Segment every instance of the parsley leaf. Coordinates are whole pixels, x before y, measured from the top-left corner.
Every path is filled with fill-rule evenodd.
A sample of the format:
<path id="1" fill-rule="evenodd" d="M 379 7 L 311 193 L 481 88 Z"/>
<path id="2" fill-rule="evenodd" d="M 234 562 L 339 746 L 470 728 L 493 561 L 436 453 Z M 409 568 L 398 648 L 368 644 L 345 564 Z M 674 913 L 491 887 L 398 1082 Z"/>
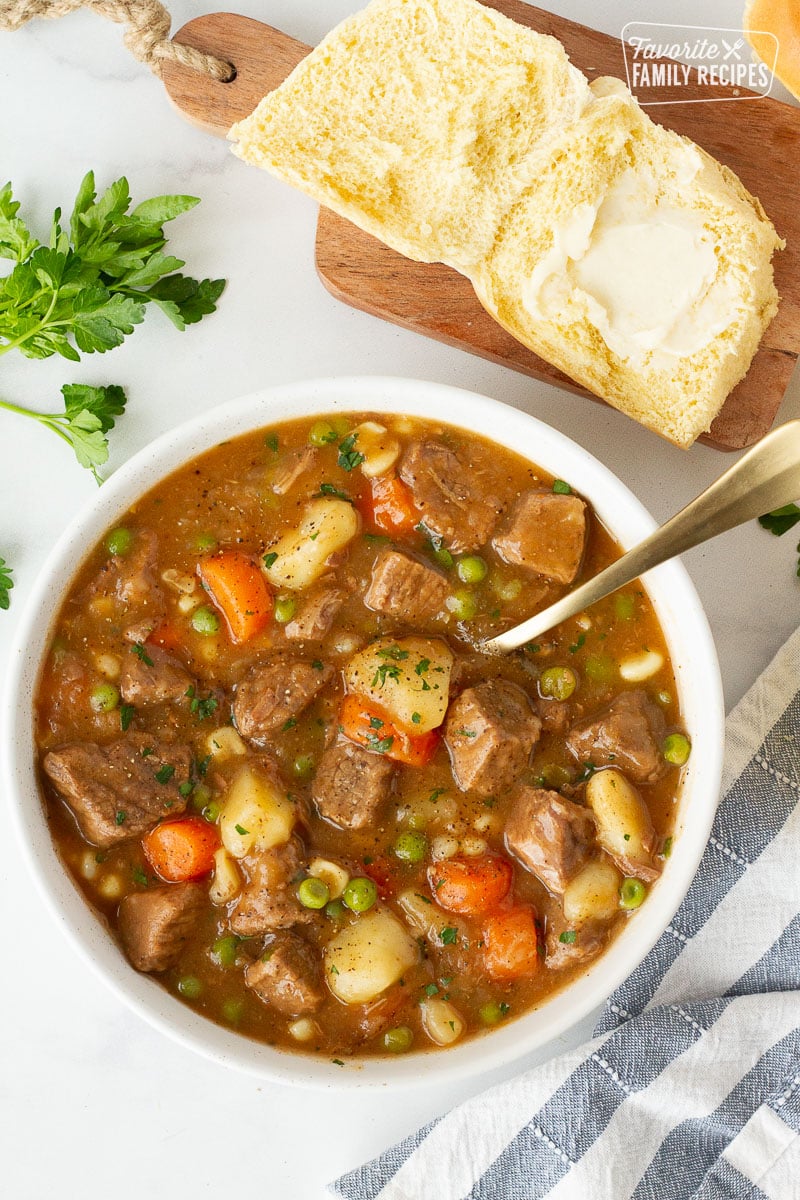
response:
<path id="1" fill-rule="evenodd" d="M 321 482 L 318 492 L 314 493 L 313 498 L 319 498 L 329 496 L 335 497 L 343 500 L 349 503 L 353 503 L 352 498 L 345 492 L 337 488 L 333 484 L 326 482 Z"/>
<path id="2" fill-rule="evenodd" d="M 150 658 L 144 645 L 140 642 L 136 642 L 131 646 L 132 651 L 140 660 L 144 665 L 152 667 L 154 665 L 152 658 Z"/>
<path id="3" fill-rule="evenodd" d="M 445 927 L 440 932 L 440 940 L 443 945 L 455 944 L 457 937 L 457 929 L 454 927 Z"/>
<path id="4" fill-rule="evenodd" d="M 576 940 L 576 932 L 573 930 L 568 930 L 562 932 L 559 936 L 559 942 L 563 944 L 574 944 Z"/>
<path id="5" fill-rule="evenodd" d="M 355 469 L 365 460 L 365 456 L 354 449 L 358 434 L 353 432 L 340 443 L 338 448 L 339 452 L 337 462 L 339 467 L 349 472 Z"/>
<path id="6" fill-rule="evenodd" d="M 759 524 L 776 536 L 781 536 L 800 521 L 800 508 L 795 504 L 787 504 L 768 513 L 758 518 Z"/>
<path id="7" fill-rule="evenodd" d="M 157 782 L 162 785 L 168 784 L 171 780 L 175 772 L 175 768 L 172 764 L 164 763 L 154 774 Z"/>
<path id="8" fill-rule="evenodd" d="M 12 570 L 7 564 L 5 559 L 0 556 L 0 610 L 8 610 L 10 603 L 9 591 L 13 588 Z M 0 191 L 0 202 L 2 199 L 2 194 Z M 0 236 L 2 232 L 2 228 L 0 225 Z"/>
<path id="9" fill-rule="evenodd" d="M 132 720 L 135 713 L 135 709 L 133 705 L 124 704 L 120 706 L 120 724 L 122 732 L 126 732 L 130 726 Z"/>
<path id="10" fill-rule="evenodd" d="M 0 407 L 16 414 L 30 417 L 54 432 L 71 446 L 80 465 L 92 471 L 97 483 L 103 482 L 96 469 L 108 460 L 108 442 L 105 435 L 114 427 L 116 417 L 125 412 L 126 396 L 124 390 L 118 385 L 99 387 L 81 384 L 67 384 L 61 388 L 65 408 L 63 413 L 40 413 L 0 399 Z"/>
<path id="11" fill-rule="evenodd" d="M 119 178 L 98 198 L 93 173 L 89 172 L 81 183 L 67 227 L 62 226 L 60 208 L 54 212 L 47 246 L 40 244 L 18 215 L 19 203 L 13 199 L 10 183 L 0 190 L 0 256 L 15 262 L 12 272 L 0 281 L 0 355 L 17 348 L 25 357 L 44 358 L 57 354 L 76 362 L 82 353 L 102 353 L 120 344 L 144 318 L 147 305 L 153 303 L 181 330 L 212 312 L 225 285 L 225 280 L 197 280 L 179 273 L 185 262 L 163 251 L 167 241 L 163 225 L 200 203 L 196 197 L 178 195 L 154 197 L 130 211 L 131 198 L 126 178 Z"/>

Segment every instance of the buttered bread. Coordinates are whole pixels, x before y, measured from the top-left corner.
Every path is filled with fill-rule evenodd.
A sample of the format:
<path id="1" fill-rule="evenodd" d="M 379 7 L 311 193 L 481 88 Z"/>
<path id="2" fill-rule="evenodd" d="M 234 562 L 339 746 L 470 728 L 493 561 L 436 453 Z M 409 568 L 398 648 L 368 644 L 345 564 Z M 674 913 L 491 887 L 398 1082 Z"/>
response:
<path id="1" fill-rule="evenodd" d="M 561 44 L 471 0 L 373 0 L 366 9 L 343 22 L 230 134 L 237 155 L 293 184 L 411 259 L 444 262 L 469 277 L 483 306 L 517 339 L 617 408 L 683 447 L 709 427 L 732 387 L 743 377 L 778 303 L 770 258 L 782 242 L 757 201 L 731 172 L 686 139 L 653 123 L 618 79 L 589 80 L 571 64 Z"/>

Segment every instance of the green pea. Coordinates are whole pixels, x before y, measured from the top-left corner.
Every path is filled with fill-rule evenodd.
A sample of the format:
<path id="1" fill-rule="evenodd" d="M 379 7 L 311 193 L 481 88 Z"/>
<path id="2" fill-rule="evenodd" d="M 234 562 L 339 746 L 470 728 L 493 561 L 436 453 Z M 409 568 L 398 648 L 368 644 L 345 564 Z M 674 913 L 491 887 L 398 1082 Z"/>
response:
<path id="1" fill-rule="evenodd" d="M 542 696 L 560 700 L 567 700 L 573 693 L 577 685 L 577 677 L 570 667 L 562 666 L 554 666 L 543 670 L 539 680 L 539 689 Z"/>
<path id="2" fill-rule="evenodd" d="M 197 782 L 193 788 L 191 802 L 192 807 L 202 814 L 211 800 L 212 796 L 211 789 L 204 782 Z"/>
<path id="3" fill-rule="evenodd" d="M 230 1024 L 235 1025 L 239 1023 L 244 1013 L 244 1000 L 237 998 L 229 998 L 222 1003 L 221 1010 L 221 1014 L 224 1020 Z"/>
<path id="4" fill-rule="evenodd" d="M 572 778 L 572 774 L 565 766 L 555 763 L 546 763 L 539 769 L 539 777 L 542 783 L 547 787 L 557 789 L 571 782 Z"/>
<path id="5" fill-rule="evenodd" d="M 459 621 L 469 621 L 475 617 L 477 610 L 477 601 L 472 593 L 464 589 L 459 589 L 448 599 L 447 604 L 448 609 L 454 614 Z"/>
<path id="6" fill-rule="evenodd" d="M 608 684 L 614 676 L 614 661 L 606 654 L 597 654 L 588 657 L 583 665 L 584 674 L 592 682 L 598 684 Z"/>
<path id="7" fill-rule="evenodd" d="M 374 881 L 367 877 L 356 877 L 351 879 L 344 891 L 342 898 L 343 902 L 351 911 L 359 913 L 371 909 L 377 900 L 377 887 Z"/>
<path id="8" fill-rule="evenodd" d="M 413 1043 L 413 1031 L 407 1026 L 399 1026 L 386 1031 L 383 1038 L 383 1044 L 385 1049 L 392 1053 L 403 1053 L 409 1050 Z"/>
<path id="9" fill-rule="evenodd" d="M 218 634 L 220 627 L 220 623 L 219 616 L 209 606 L 201 606 L 192 613 L 191 623 L 192 627 L 197 633 L 208 636 Z"/>
<path id="10" fill-rule="evenodd" d="M 498 579 L 493 584 L 493 588 L 499 598 L 505 601 L 510 601 L 518 598 L 522 591 L 522 582 L 518 579 L 509 579 L 511 580 Z"/>
<path id="11" fill-rule="evenodd" d="M 443 567 L 448 570 L 454 566 L 454 558 L 450 551 L 445 547 L 433 548 L 433 557 L 436 562 Z"/>
<path id="12" fill-rule="evenodd" d="M 393 852 L 402 861 L 408 864 L 417 864 L 425 858 L 428 848 L 428 840 L 422 832 L 410 831 L 401 834 L 394 843 Z"/>
<path id="13" fill-rule="evenodd" d="M 488 1026 L 492 1026 L 498 1024 L 507 1014 L 509 1007 L 505 1002 L 490 1001 L 482 1005 L 479 1011 L 479 1016 L 482 1023 Z"/>
<path id="14" fill-rule="evenodd" d="M 109 683 L 95 685 L 90 694 L 90 703 L 93 710 L 98 713 L 105 712 L 110 712 L 117 708 L 120 702 L 120 692 L 115 686 Z"/>
<path id="15" fill-rule="evenodd" d="M 314 757 L 310 754 L 302 754 L 295 758 L 292 765 L 293 774 L 299 779 L 308 779 L 313 774 L 315 763 Z"/>
<path id="16" fill-rule="evenodd" d="M 126 555 L 130 550 L 133 544 L 134 536 L 131 531 L 123 527 L 120 527 L 110 532 L 107 536 L 105 542 L 106 548 L 110 554 L 120 556 Z"/>
<path id="17" fill-rule="evenodd" d="M 338 436 L 335 428 L 330 422 L 321 420 L 314 423 L 311 428 L 308 435 L 309 444 L 320 447 L 330 444 L 336 441 Z"/>
<path id="18" fill-rule="evenodd" d="M 662 749 L 664 759 L 671 764 L 683 766 L 688 760 L 691 752 L 691 742 L 683 733 L 672 733 L 665 738 Z"/>
<path id="19" fill-rule="evenodd" d="M 206 821 L 213 824 L 217 823 L 220 817 L 221 809 L 219 803 L 212 799 L 202 810 L 201 814 Z"/>
<path id="20" fill-rule="evenodd" d="M 219 966 L 228 969 L 235 966 L 240 939 L 234 935 L 227 935 L 219 938 L 213 944 L 211 951 L 211 959 Z"/>
<path id="21" fill-rule="evenodd" d="M 615 615 L 618 620 L 632 620 L 635 610 L 635 600 L 632 594 L 626 593 L 617 593 L 614 597 L 614 609 Z"/>
<path id="22" fill-rule="evenodd" d="M 330 900 L 325 907 L 325 915 L 332 921 L 341 921 L 345 915 L 345 907 L 341 899 Z"/>
<path id="23" fill-rule="evenodd" d="M 197 552 L 202 553 L 209 553 L 215 550 L 218 545 L 218 541 L 212 534 L 206 533 L 197 534 L 194 545 Z"/>
<path id="24" fill-rule="evenodd" d="M 459 579 L 463 582 L 469 584 L 474 584 L 479 583 L 484 580 L 488 572 L 488 568 L 486 563 L 479 555 L 469 555 L 459 560 L 456 568 Z"/>
<path id="25" fill-rule="evenodd" d="M 309 909 L 316 910 L 323 909 L 328 903 L 330 899 L 330 890 L 323 880 L 314 877 L 310 877 L 303 880 L 299 885 L 297 891 L 298 899 L 303 906 Z"/>
<path id="26" fill-rule="evenodd" d="M 293 618 L 296 608 L 296 600 L 290 596 L 278 596 L 275 601 L 274 610 L 274 616 L 276 621 L 281 624 L 286 624 Z"/>
<path id="27" fill-rule="evenodd" d="M 179 980 L 177 987 L 181 995 L 190 1000 L 195 1000 L 202 994 L 203 988 L 202 982 L 196 976 L 188 976 Z"/>
<path id="28" fill-rule="evenodd" d="M 635 878 L 625 878 L 620 888 L 620 896 L 619 903 L 621 908 L 629 910 L 638 908 L 643 902 L 647 894 L 647 890 L 643 882 Z"/>

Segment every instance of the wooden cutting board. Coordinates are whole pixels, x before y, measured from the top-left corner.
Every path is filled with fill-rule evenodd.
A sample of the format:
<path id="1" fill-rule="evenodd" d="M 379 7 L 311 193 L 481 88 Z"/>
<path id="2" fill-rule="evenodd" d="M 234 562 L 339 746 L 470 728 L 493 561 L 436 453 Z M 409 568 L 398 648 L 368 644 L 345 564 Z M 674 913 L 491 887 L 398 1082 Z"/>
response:
<path id="1" fill-rule="evenodd" d="M 800 158 L 800 109 L 767 98 L 676 103 L 649 110 L 658 121 L 688 136 L 734 170 L 761 202 L 788 245 L 774 262 L 781 304 L 746 377 L 732 392 L 704 441 L 722 450 L 737 450 L 754 443 L 770 428 L 800 353 L 800 205 L 797 193 Z M 359 309 L 569 390 L 597 399 L 515 340 L 493 320 L 479 304 L 468 280 L 445 265 L 413 263 L 329 210 L 321 208 L 316 236 L 316 265 L 322 281 L 334 296 Z M 195 18 L 179 30 L 174 40 L 215 54 L 235 64 L 236 78 L 227 84 L 166 61 L 163 78 L 170 99 L 191 122 L 218 136 L 225 136 L 232 123 L 249 114 L 264 95 L 279 85 L 311 47 L 259 21 L 223 12 Z M 517 0 L 483 0 L 519 22 L 561 40 L 573 62 L 590 78 L 607 74 L 626 77 L 621 41 Z M 689 98 L 696 92 L 691 84 L 680 92 Z"/>

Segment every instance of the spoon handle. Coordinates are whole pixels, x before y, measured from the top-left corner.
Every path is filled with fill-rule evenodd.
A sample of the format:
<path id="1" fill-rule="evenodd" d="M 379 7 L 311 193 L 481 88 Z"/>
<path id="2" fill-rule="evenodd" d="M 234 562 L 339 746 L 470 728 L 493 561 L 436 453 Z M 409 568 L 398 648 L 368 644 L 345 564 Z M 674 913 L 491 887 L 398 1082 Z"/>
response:
<path id="1" fill-rule="evenodd" d="M 800 420 L 791 420 L 765 436 L 718 479 L 670 520 L 600 573 L 530 619 L 482 643 L 481 648 L 488 651 L 508 651 L 523 645 L 653 568 L 695 546 L 773 509 L 790 503 L 800 497 Z"/>

